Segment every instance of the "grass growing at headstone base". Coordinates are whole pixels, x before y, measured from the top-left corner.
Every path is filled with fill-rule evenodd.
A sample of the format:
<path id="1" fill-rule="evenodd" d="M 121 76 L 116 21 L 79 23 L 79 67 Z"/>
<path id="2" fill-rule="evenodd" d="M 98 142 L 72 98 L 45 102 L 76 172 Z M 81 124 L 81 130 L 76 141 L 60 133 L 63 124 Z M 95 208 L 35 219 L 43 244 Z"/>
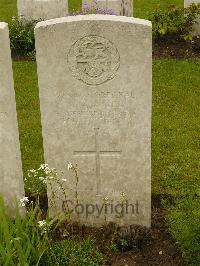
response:
<path id="1" fill-rule="evenodd" d="M 43 155 L 42 132 L 40 118 L 39 95 L 37 81 L 36 65 L 35 62 L 14 62 L 13 64 L 15 85 L 17 111 L 18 117 L 18 121 L 20 136 L 20 142 L 21 150 L 23 165 L 24 179 L 27 175 L 27 171 L 33 168 L 37 168 L 40 164 L 44 162 Z"/>
<path id="2" fill-rule="evenodd" d="M 174 203 L 166 206 L 168 209 L 167 220 L 170 231 L 176 240 L 182 251 L 183 257 L 189 265 L 200 266 L 200 227 L 199 223 L 200 217 L 200 164 L 199 160 L 200 156 L 200 141 L 199 143 L 200 129 L 199 123 L 200 117 L 200 99 L 199 95 L 200 83 L 200 78 L 199 74 L 200 66 L 200 60 L 186 60 L 180 61 L 170 60 L 154 61 L 153 76 L 153 102 L 152 133 L 152 184 L 153 192 L 159 194 L 167 194 L 173 196 Z"/>
<path id="3" fill-rule="evenodd" d="M 161 194 L 173 196 L 175 202 L 174 206 L 169 206 L 168 222 L 170 230 L 180 245 L 184 256 L 190 263 L 190 265 L 200 265 L 199 227 L 200 183 L 200 144 L 199 140 L 200 132 L 200 99 L 199 95 L 200 83 L 199 68 L 200 70 L 200 60 L 157 60 L 153 62 L 153 103 L 152 126 L 152 193 L 157 194 Z M 43 161 L 43 154 L 38 92 L 36 70 L 36 66 L 35 62 L 14 62 L 14 74 L 17 106 L 24 175 L 30 168 L 37 168 Z"/>

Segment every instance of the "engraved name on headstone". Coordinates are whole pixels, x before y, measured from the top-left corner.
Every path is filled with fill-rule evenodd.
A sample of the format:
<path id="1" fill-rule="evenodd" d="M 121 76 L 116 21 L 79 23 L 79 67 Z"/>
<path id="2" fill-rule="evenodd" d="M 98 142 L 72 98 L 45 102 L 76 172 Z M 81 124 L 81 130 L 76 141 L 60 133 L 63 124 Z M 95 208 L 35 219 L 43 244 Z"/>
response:
<path id="1" fill-rule="evenodd" d="M 66 210 L 66 206 L 69 206 L 73 219 L 77 219 L 77 211 L 81 222 L 90 225 L 100 226 L 106 221 L 110 221 L 127 226 L 134 224 L 150 226 L 151 216 L 151 79 L 152 73 L 151 22 L 133 18 L 104 15 L 87 15 L 64 18 L 38 23 L 35 30 L 38 74 L 45 158 L 46 163 L 62 172 L 66 175 L 66 182 L 63 183 L 67 200 L 54 182 L 52 184 L 53 191 L 57 196 L 54 206 L 50 205 L 51 216 Z M 78 179 L 73 173 L 67 171 L 67 164 L 70 162 L 78 164 Z M 49 185 L 48 190 L 48 196 L 50 203 L 53 196 L 52 191 Z M 119 212 L 122 196 L 124 205 L 120 217 Z M 109 211 L 105 203 L 105 199 L 109 201 Z M 77 194 L 79 203 L 77 206 Z"/>

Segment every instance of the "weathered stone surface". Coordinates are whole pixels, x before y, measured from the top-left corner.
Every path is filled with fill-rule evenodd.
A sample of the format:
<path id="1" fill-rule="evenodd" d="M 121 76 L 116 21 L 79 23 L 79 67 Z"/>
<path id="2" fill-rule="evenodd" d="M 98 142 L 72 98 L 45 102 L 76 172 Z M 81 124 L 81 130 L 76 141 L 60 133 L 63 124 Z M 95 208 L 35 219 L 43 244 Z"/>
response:
<path id="1" fill-rule="evenodd" d="M 198 22 L 199 20 L 199 22 L 194 25 L 194 30 L 193 32 L 194 36 L 200 35 L 200 18 L 199 18 Z M 188 7 L 189 6 L 193 3 L 198 4 L 200 4 L 200 0 L 184 0 L 184 7 Z"/>
<path id="2" fill-rule="evenodd" d="M 82 1 L 83 6 L 83 8 L 85 4 L 89 4 L 102 9 L 107 10 L 105 9 L 110 9 L 114 11 L 116 15 L 127 16 L 133 16 L 133 0 L 96 0 L 98 1 L 89 0 L 91 1 L 85 0 Z"/>
<path id="3" fill-rule="evenodd" d="M 133 0 L 121 0 L 121 8 L 120 15 L 125 16 L 132 17 L 133 15 Z"/>
<path id="4" fill-rule="evenodd" d="M 84 211 L 80 216 L 81 222 L 92 225 L 102 225 L 106 220 L 115 222 L 121 225 L 139 224 L 150 227 L 151 207 L 151 81 L 152 72 L 151 23 L 145 20 L 123 17 L 105 15 L 89 15 L 87 16 L 77 16 L 59 19 L 38 23 L 35 30 L 37 60 L 45 157 L 46 163 L 64 173 L 67 181 L 63 183 L 70 210 L 73 210 L 73 219 L 77 219 L 77 210 Z M 67 209 L 65 198 L 57 185 L 53 183 L 53 190 L 59 198 L 54 206 L 50 206 L 52 215 Z M 79 181 L 77 187 L 79 207 L 77 207 L 76 186 L 76 180 L 72 172 L 67 172 L 67 162 L 78 163 L 78 169 Z M 126 199 L 131 206 L 126 205 L 127 212 L 120 218 L 118 213 L 120 208 L 117 204 L 126 203 Z M 51 202 L 53 195 L 49 185 L 48 192 L 49 201 Z M 105 200 L 112 203 L 106 213 Z M 86 213 L 87 208 L 90 208 L 90 214 Z M 100 216 L 98 212 L 98 208 L 102 210 Z"/>
<path id="5" fill-rule="evenodd" d="M 19 0 L 17 1 L 18 15 L 23 19 L 28 21 L 33 20 L 40 20 L 40 19 L 44 20 L 62 17 L 66 16 L 68 12 L 68 0 Z"/>
<path id="6" fill-rule="evenodd" d="M 17 121 L 15 97 L 13 82 L 12 66 L 11 57 L 9 36 L 8 25 L 5 23 L 0 23 L 0 193 L 4 198 L 9 215 L 14 215 L 14 210 L 16 205 L 16 201 L 23 197 L 24 193 L 24 189 L 22 173 L 22 169 L 20 149 Z"/>

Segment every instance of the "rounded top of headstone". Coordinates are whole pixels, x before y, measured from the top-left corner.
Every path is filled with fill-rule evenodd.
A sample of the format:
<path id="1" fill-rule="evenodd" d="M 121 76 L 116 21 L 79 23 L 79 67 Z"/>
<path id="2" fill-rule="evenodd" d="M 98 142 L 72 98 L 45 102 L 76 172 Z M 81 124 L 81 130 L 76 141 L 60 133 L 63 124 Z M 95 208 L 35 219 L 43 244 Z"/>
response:
<path id="1" fill-rule="evenodd" d="M 142 19 L 130 17 L 123 16 L 109 15 L 94 14 L 91 14 L 87 15 L 83 15 L 71 16 L 53 19 L 39 22 L 36 26 L 35 28 L 36 30 L 41 27 L 45 27 L 58 24 L 74 22 L 83 21 L 108 21 L 119 22 L 135 24 L 142 26 L 148 27 L 152 27 L 152 25 L 150 21 Z"/>

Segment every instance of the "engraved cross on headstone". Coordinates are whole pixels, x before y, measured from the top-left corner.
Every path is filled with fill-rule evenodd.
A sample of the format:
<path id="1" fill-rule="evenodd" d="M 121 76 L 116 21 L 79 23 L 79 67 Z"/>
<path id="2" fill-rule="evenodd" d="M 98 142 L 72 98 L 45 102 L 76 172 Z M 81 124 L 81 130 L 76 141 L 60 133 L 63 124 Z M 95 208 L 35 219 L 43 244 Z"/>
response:
<path id="1" fill-rule="evenodd" d="M 120 156 L 122 152 L 123 151 L 117 150 L 119 151 L 105 150 L 100 150 L 99 143 L 99 128 L 94 128 L 95 132 L 95 150 L 83 151 L 74 151 L 74 155 L 81 156 L 86 156 L 95 155 L 96 169 L 97 187 L 97 195 L 101 195 L 101 182 L 100 165 L 101 167 L 100 160 L 100 156 Z"/>

